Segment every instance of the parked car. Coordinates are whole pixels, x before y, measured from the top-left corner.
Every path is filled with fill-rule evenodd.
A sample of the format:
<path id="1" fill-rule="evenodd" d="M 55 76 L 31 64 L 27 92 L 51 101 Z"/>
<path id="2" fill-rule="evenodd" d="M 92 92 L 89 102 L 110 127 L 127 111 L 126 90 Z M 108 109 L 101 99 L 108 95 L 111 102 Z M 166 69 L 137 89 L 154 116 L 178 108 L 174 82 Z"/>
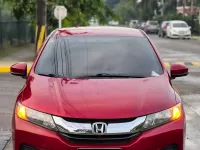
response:
<path id="1" fill-rule="evenodd" d="M 138 20 L 131 20 L 129 24 L 129 27 L 132 28 L 136 28 L 136 26 L 138 22 Z"/>
<path id="2" fill-rule="evenodd" d="M 12 137 L 14 150 L 83 150 L 90 149 L 94 150 L 107 149 L 118 150 L 122 149 L 127 150 L 183 150 L 185 141 L 185 115 L 181 98 L 174 88 L 172 87 L 171 80 L 188 74 L 188 68 L 181 64 L 171 64 L 170 73 L 161 60 L 157 50 L 153 45 L 151 39 L 142 30 L 120 27 L 104 27 L 90 27 L 62 28 L 54 31 L 48 36 L 40 50 L 28 74 L 27 73 L 27 63 L 18 63 L 11 66 L 11 74 L 23 77 L 26 81 L 16 100 L 15 109 L 13 112 L 12 127 Z"/>
<path id="3" fill-rule="evenodd" d="M 160 37 L 162 37 L 166 36 L 166 30 L 169 23 L 169 21 L 164 21 L 161 23 L 161 27 L 160 25 L 158 35 Z"/>
<path id="4" fill-rule="evenodd" d="M 136 28 L 138 29 L 142 29 L 143 31 L 146 23 L 147 22 L 142 21 L 141 21 L 137 24 Z"/>
<path id="5" fill-rule="evenodd" d="M 156 33 L 157 34 L 159 30 L 159 22 L 157 21 L 148 21 L 147 20 L 146 25 L 144 29 L 145 32 L 148 33 Z"/>
<path id="6" fill-rule="evenodd" d="M 141 28 L 143 31 L 146 25 L 146 22 L 144 22 L 141 24 Z"/>
<path id="7" fill-rule="evenodd" d="M 191 39 L 191 27 L 189 26 L 188 25 L 185 21 L 177 20 L 173 20 L 175 21 L 170 21 L 168 26 L 167 29 L 167 37 L 172 38 L 178 38 Z"/>

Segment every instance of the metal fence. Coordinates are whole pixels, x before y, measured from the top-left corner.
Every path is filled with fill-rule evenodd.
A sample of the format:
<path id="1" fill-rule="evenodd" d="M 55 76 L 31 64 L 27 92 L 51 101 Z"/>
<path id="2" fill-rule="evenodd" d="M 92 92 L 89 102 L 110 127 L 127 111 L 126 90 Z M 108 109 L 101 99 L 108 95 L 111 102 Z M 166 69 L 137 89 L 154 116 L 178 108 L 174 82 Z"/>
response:
<path id="1" fill-rule="evenodd" d="M 4 45 L 17 45 L 26 43 L 30 43 L 34 42 L 34 36 L 35 32 L 33 28 L 29 26 L 30 22 L 28 21 L 9 21 L 1 22 L 0 20 L 0 46 Z"/>

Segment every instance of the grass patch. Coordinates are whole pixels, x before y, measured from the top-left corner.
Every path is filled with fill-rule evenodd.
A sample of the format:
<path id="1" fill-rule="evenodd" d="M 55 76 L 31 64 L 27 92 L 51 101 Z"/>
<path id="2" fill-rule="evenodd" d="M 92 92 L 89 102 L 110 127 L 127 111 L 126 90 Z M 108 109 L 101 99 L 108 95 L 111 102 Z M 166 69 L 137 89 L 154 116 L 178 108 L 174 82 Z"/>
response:
<path id="1" fill-rule="evenodd" d="M 9 46 L 1 48 L 0 46 L 0 58 L 2 58 L 18 52 L 21 51 L 28 50 L 26 51 L 30 51 L 33 50 L 29 47 L 32 47 L 32 44 L 23 44 L 25 45 L 21 45 Z"/>
<path id="2" fill-rule="evenodd" d="M 193 39 L 198 40 L 200 40 L 200 36 L 193 36 Z"/>

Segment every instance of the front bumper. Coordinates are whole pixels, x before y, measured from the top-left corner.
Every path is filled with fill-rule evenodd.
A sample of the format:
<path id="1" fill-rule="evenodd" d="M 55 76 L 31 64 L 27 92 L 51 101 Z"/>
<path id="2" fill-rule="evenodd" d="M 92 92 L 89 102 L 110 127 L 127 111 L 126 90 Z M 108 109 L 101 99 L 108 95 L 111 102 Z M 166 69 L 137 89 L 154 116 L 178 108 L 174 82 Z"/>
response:
<path id="1" fill-rule="evenodd" d="M 171 36 L 171 38 L 181 38 L 190 39 L 191 38 L 191 34 L 183 34 L 183 35 L 175 33 L 172 33 Z"/>
<path id="2" fill-rule="evenodd" d="M 136 138 L 126 143 L 121 144 L 117 143 L 109 144 L 91 144 L 85 143 L 83 144 L 70 142 L 55 132 L 38 126 L 28 122 L 20 119 L 16 116 L 14 116 L 13 121 L 13 140 L 14 150 L 21 150 L 20 147 L 24 144 L 32 147 L 38 150 L 76 150 L 79 148 L 121 148 L 122 150 L 169 150 L 167 149 L 163 149 L 169 146 L 174 144 L 179 148 L 169 149 L 170 150 L 184 150 L 185 130 L 185 122 L 184 118 L 180 118 L 180 119 L 175 121 L 153 129 L 145 132 L 140 135 Z"/>

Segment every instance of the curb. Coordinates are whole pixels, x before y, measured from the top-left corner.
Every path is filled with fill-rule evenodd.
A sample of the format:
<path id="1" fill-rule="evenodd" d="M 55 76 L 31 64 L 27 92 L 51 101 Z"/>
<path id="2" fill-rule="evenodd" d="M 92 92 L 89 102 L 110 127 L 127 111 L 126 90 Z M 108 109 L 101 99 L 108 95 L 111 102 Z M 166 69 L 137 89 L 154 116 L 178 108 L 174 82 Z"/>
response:
<path id="1" fill-rule="evenodd" d="M 0 73 L 10 73 L 10 67 L 17 62 L 0 62 Z M 29 72 L 32 65 L 32 62 L 26 62 L 27 64 L 27 71 Z"/>
<path id="2" fill-rule="evenodd" d="M 12 140 L 12 136 L 6 144 L 4 148 L 2 149 L 5 150 L 14 150 Z"/>
<path id="3" fill-rule="evenodd" d="M 172 64 L 181 64 L 185 65 L 189 67 L 189 66 L 200 67 L 200 61 L 195 61 L 197 62 L 177 62 L 173 63 L 168 62 L 164 62 L 164 64 L 166 67 L 170 67 L 171 65 Z"/>
<path id="4" fill-rule="evenodd" d="M 1 64 L 0 62 L 0 73 L 9 73 L 10 71 L 10 66 L 15 63 L 13 63 Z M 176 62 L 172 64 L 183 64 L 189 67 L 189 66 L 200 67 L 200 61 L 196 61 L 198 62 Z M 167 68 L 171 66 L 172 63 L 168 62 L 164 62 L 164 64 Z M 29 72 L 31 68 L 32 64 L 30 61 L 28 64 L 27 62 L 28 66 L 27 71 Z"/>

